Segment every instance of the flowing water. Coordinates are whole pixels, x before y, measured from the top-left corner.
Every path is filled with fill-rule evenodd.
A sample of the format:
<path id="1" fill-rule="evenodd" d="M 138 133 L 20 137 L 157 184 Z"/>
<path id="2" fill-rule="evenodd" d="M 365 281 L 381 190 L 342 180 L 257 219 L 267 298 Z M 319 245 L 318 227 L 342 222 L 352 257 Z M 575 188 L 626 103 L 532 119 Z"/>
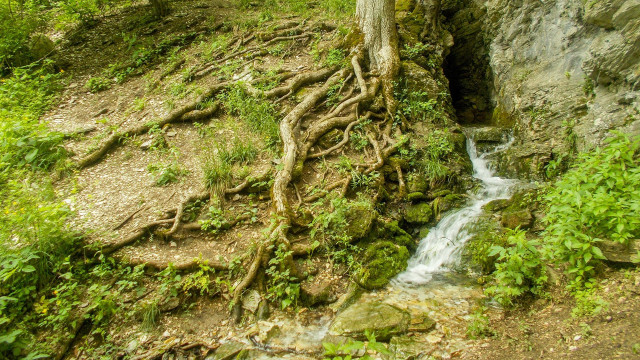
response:
<path id="1" fill-rule="evenodd" d="M 491 164 L 491 156 L 504 150 L 511 144 L 510 140 L 485 152 L 479 151 L 474 138 L 477 129 L 467 128 L 467 150 L 473 165 L 473 174 L 480 186 L 468 194 L 470 199 L 465 207 L 453 210 L 445 214 L 439 222 L 420 243 L 416 252 L 410 260 L 406 271 L 400 274 L 384 289 L 363 294 L 356 303 L 375 301 L 390 304 L 406 310 L 412 315 L 412 319 L 419 319 L 426 315 L 436 322 L 435 328 L 427 333 L 414 333 L 411 338 L 424 349 L 423 353 L 438 359 L 448 359 L 459 355 L 469 344 L 466 335 L 466 324 L 477 301 L 483 297 L 481 287 L 470 277 L 451 270 L 459 261 L 464 244 L 472 237 L 469 226 L 477 221 L 482 213 L 482 207 L 493 200 L 510 198 L 517 181 L 496 176 Z M 297 349 L 320 350 L 323 337 L 327 334 L 332 316 L 325 316 L 310 323 L 291 319 L 270 319 L 282 330 L 280 335 L 272 340 L 272 344 Z M 277 355 L 262 353 L 251 358 L 258 359 L 312 359 L 315 357 L 297 354 Z"/>
<path id="2" fill-rule="evenodd" d="M 474 128 L 467 128 L 467 151 L 473 165 L 473 176 L 480 181 L 481 187 L 479 191 L 469 194 L 471 201 L 467 206 L 447 213 L 420 243 L 415 255 L 410 259 L 407 270 L 401 274 L 395 279 L 394 283 L 417 284 L 424 284 L 430 281 L 434 273 L 440 273 L 448 270 L 448 266 L 455 264 L 465 243 L 473 235 L 469 230 L 469 225 L 474 223 L 482 213 L 482 207 L 493 200 L 510 198 L 516 181 L 496 176 L 489 159 L 494 154 L 507 148 L 513 140 L 498 146 L 490 152 L 479 153 L 474 138 Z"/>

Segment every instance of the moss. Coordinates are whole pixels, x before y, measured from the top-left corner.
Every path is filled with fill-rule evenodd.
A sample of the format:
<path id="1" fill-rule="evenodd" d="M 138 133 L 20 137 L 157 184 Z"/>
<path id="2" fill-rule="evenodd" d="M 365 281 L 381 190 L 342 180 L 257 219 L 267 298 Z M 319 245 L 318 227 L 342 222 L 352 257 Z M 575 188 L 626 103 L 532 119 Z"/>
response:
<path id="1" fill-rule="evenodd" d="M 433 211 L 431 205 L 427 203 L 421 203 L 419 204 L 411 205 L 406 208 L 405 216 L 404 218 L 408 223 L 415 224 L 426 224 L 432 219 L 433 215 Z"/>
<path id="2" fill-rule="evenodd" d="M 344 233 L 352 239 L 359 239 L 365 237 L 370 231 L 377 216 L 376 211 L 368 204 L 356 204 L 349 209 L 346 215 L 347 223 Z"/>
<path id="3" fill-rule="evenodd" d="M 362 266 L 356 277 L 358 283 L 367 290 L 372 290 L 384 287 L 389 281 L 393 277 L 407 267 L 407 262 L 410 256 L 409 252 L 406 247 L 397 245 L 390 241 L 378 241 L 369 246 L 366 250 L 363 257 Z"/>
<path id="4" fill-rule="evenodd" d="M 421 192 L 412 192 L 407 195 L 407 200 L 412 201 L 424 200 L 426 199 L 426 195 Z"/>
<path id="5" fill-rule="evenodd" d="M 384 221 L 378 220 L 372 230 L 364 240 L 359 244 L 362 245 L 371 244 L 381 240 L 385 240 L 393 242 L 395 244 L 406 247 L 409 251 L 413 251 L 417 248 L 417 243 L 412 236 L 400 227 L 397 221 Z"/>

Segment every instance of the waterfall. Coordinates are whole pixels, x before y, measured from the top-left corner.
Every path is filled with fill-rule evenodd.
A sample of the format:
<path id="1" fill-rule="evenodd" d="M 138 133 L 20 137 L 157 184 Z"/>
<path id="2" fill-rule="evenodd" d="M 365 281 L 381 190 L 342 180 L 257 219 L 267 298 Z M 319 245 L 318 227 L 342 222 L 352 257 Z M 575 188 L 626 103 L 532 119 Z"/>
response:
<path id="1" fill-rule="evenodd" d="M 420 241 L 417 251 L 409 261 L 408 268 L 394 279 L 394 283 L 407 284 L 424 284 L 431 280 L 432 274 L 447 271 L 449 265 L 453 264 L 458 260 L 465 243 L 472 235 L 468 230 L 470 224 L 476 221 L 482 213 L 482 206 L 496 199 L 507 199 L 511 197 L 513 188 L 518 180 L 506 179 L 497 176 L 491 166 L 490 156 L 509 147 L 513 140 L 512 139 L 489 152 L 479 153 L 474 137 L 474 128 L 466 128 L 467 138 L 467 151 L 473 165 L 473 176 L 481 182 L 481 189 L 469 193 L 470 200 L 465 207 L 448 212 L 435 227 L 431 228 L 427 236 Z"/>

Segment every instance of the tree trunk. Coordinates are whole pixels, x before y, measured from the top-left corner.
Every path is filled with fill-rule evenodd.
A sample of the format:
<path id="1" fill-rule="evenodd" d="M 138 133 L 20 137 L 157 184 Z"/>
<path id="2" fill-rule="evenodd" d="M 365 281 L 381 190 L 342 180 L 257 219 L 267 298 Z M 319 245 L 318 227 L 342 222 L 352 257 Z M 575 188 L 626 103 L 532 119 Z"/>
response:
<path id="1" fill-rule="evenodd" d="M 361 32 L 364 34 L 364 45 L 369 57 L 371 70 L 378 71 L 381 77 L 383 86 L 383 93 L 387 106 L 387 110 L 392 114 L 395 112 L 396 104 L 393 98 L 393 88 L 392 83 L 399 70 L 400 60 L 398 50 L 398 35 L 396 30 L 395 13 L 395 0 L 357 0 L 356 10 L 356 14 Z"/>
<path id="2" fill-rule="evenodd" d="M 169 9 L 168 0 L 150 0 L 150 2 L 153 8 L 154 15 L 159 18 L 166 16 L 169 12 Z"/>

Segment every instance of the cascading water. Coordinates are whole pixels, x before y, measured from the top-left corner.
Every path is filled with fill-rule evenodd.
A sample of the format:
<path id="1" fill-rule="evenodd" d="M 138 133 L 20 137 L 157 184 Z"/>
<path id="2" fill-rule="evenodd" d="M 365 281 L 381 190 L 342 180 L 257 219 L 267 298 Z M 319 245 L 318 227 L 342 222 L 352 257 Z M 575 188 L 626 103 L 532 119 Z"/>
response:
<path id="1" fill-rule="evenodd" d="M 474 137 L 474 128 L 467 128 L 467 150 L 473 165 L 473 176 L 481 182 L 481 190 L 469 194 L 471 200 L 467 206 L 447 213 L 436 226 L 431 229 L 426 237 L 422 239 L 416 252 L 409 262 L 407 270 L 396 277 L 395 284 L 425 284 L 431 280 L 432 274 L 446 271 L 447 266 L 454 264 L 458 258 L 465 243 L 472 235 L 468 230 L 468 225 L 474 222 L 482 213 L 482 207 L 491 201 L 499 199 L 506 199 L 511 196 L 516 180 L 500 178 L 496 176 L 491 166 L 490 156 L 507 148 L 511 144 L 512 139 L 489 152 L 479 154 Z"/>

